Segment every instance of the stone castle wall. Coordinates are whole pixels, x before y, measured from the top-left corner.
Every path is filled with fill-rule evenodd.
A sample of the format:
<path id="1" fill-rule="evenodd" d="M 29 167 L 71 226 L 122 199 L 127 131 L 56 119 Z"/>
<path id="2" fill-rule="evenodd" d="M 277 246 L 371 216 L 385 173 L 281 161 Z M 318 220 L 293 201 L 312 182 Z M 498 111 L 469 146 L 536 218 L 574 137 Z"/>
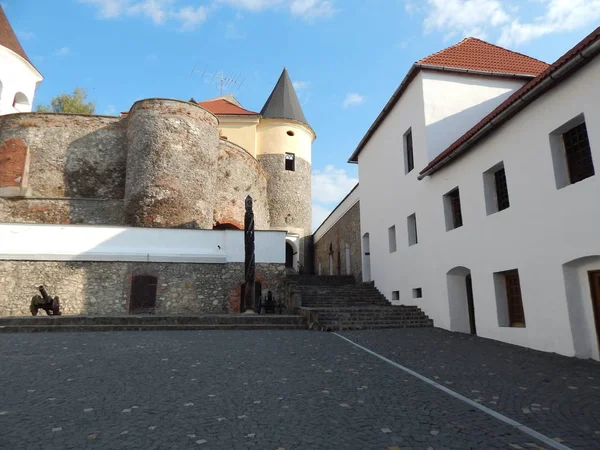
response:
<path id="1" fill-rule="evenodd" d="M 302 158 L 296 156 L 295 171 L 285 171 L 285 154 L 263 154 L 258 156 L 258 160 L 264 171 L 268 174 L 267 185 L 267 191 L 269 204 L 271 227 L 275 229 L 287 229 L 303 236 L 312 234 L 311 164 Z"/>
<path id="2" fill-rule="evenodd" d="M 243 227 L 245 197 L 249 194 L 254 198 L 256 229 L 271 229 L 269 206 L 267 198 L 267 174 L 255 158 L 239 147 L 218 139 L 217 117 L 199 106 L 175 100 L 150 99 L 136 102 L 127 118 L 64 114 L 26 113 L 0 116 L 0 173 L 5 174 L 0 180 L 0 222 L 123 225 L 150 227 L 180 227 L 212 229 L 214 225 L 232 225 L 238 228 Z"/>
<path id="3" fill-rule="evenodd" d="M 239 312 L 241 286 L 244 281 L 244 263 L 216 264 L 106 262 L 24 261 L 0 261 L 0 316 L 30 315 L 29 306 L 32 297 L 38 294 L 37 287 L 43 283 L 51 296 L 59 295 L 64 315 L 128 315 L 132 277 L 138 275 L 152 275 L 158 278 L 156 314 L 202 314 Z M 283 282 L 285 267 L 277 264 L 257 264 L 257 278 L 263 286 L 263 293 L 270 289 L 278 299 L 283 297 Z"/>
<path id="4" fill-rule="evenodd" d="M 29 113 L 0 116 L 0 160 L 11 160 L 6 144 L 10 143 L 27 149 L 29 163 L 27 168 L 21 161 L 14 161 L 21 167 L 12 167 L 27 178 L 28 198 L 85 198 L 122 199 L 124 194 L 127 152 L 126 139 L 126 121 L 118 118 L 85 115 Z"/>
<path id="5" fill-rule="evenodd" d="M 346 245 L 348 245 L 350 250 L 350 274 L 354 275 L 358 283 L 362 281 L 362 256 L 360 230 L 360 203 L 358 202 L 339 219 L 332 228 L 327 231 L 314 245 L 314 266 L 316 272 L 321 266 L 321 274 L 326 275 L 330 275 L 330 254 L 333 254 L 333 275 L 347 275 L 346 258 Z"/>
<path id="6" fill-rule="evenodd" d="M 210 229 L 213 225 L 213 200 L 216 193 L 218 146 L 218 120 L 211 112 L 190 103 L 158 99 L 150 99 L 136 102 L 129 113 L 127 130 L 128 148 L 125 207 L 127 225 L 147 227 L 176 227 Z"/>
<path id="7" fill-rule="evenodd" d="M 217 184 L 219 188 L 215 202 L 214 213 L 214 222 L 220 225 L 229 225 L 240 229 L 244 228 L 245 199 L 249 194 L 253 199 L 253 207 L 255 218 L 255 229 L 260 230 L 270 230 L 270 219 L 269 206 L 267 198 L 267 177 L 258 161 L 245 150 L 237 145 L 222 139 L 219 146 L 218 169 L 218 179 Z"/>

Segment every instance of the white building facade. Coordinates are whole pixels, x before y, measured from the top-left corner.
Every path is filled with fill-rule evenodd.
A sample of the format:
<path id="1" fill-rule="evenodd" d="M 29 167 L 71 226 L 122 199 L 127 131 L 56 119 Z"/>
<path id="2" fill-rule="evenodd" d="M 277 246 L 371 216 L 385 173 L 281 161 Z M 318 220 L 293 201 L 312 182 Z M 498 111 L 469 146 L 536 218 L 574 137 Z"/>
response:
<path id="1" fill-rule="evenodd" d="M 395 304 L 419 305 L 438 327 L 473 334 L 539 350 L 586 358 L 600 359 L 598 340 L 600 333 L 600 305 L 600 240 L 597 232 L 600 222 L 600 180 L 596 174 L 600 166 L 600 28 L 551 66 L 509 55 L 504 50 L 477 40 L 466 40 L 415 65 L 349 160 L 359 164 L 361 233 L 363 249 L 363 278 L 370 280 Z M 444 67 L 444 51 L 460 55 L 463 45 L 472 46 L 463 54 L 484 60 L 492 55 L 498 66 L 483 69 L 475 59 L 462 67 Z"/>
<path id="2" fill-rule="evenodd" d="M 0 5 L 0 115 L 24 112 L 31 112 L 35 92 L 43 77 L 33 65 L 25 53 Z"/>

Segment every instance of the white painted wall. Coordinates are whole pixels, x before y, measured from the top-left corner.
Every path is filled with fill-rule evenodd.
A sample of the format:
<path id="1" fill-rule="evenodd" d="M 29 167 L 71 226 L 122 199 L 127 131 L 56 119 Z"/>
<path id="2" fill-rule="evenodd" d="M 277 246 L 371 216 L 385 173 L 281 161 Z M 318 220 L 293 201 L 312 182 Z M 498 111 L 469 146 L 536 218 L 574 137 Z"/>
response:
<path id="1" fill-rule="evenodd" d="M 344 216 L 359 200 L 359 186 L 357 185 L 340 203 L 325 220 L 314 233 L 313 238 L 314 245 Z"/>
<path id="2" fill-rule="evenodd" d="M 31 112 L 35 91 L 38 84 L 44 79 L 32 65 L 20 56 L 5 47 L 0 46 L 0 115 L 22 112 Z M 18 104 L 13 107 L 13 102 L 17 93 L 23 94 L 27 100 L 27 104 Z"/>
<path id="3" fill-rule="evenodd" d="M 428 156 L 430 161 L 438 155 L 513 93 L 526 82 L 519 79 L 495 78 L 484 76 L 461 74 L 453 72 L 422 71 L 425 122 Z"/>
<path id="4" fill-rule="evenodd" d="M 244 232 L 235 230 L 194 230 L 58 225 L 0 224 L 0 260 L 61 260 L 84 261 L 138 261 L 161 262 L 214 263 L 244 262 Z M 286 233 L 277 231 L 256 231 L 255 235 L 256 263 L 285 263 L 285 247 Z"/>
<path id="5" fill-rule="evenodd" d="M 359 156 L 361 216 L 361 234 L 370 233 L 371 273 L 377 287 L 391 300 L 391 291 L 400 290 L 400 304 L 419 305 L 441 328 L 465 328 L 466 321 L 452 319 L 448 297 L 448 272 L 457 267 L 464 267 L 472 273 L 477 333 L 482 336 L 536 349 L 574 356 L 599 358 L 587 281 L 587 270 L 600 270 L 600 86 L 600 58 L 596 58 L 576 74 L 536 101 L 468 153 L 445 168 L 422 181 L 416 179 L 417 174 L 428 162 L 427 133 L 421 90 L 423 75 L 417 76 L 393 110 Z M 585 117 L 597 175 L 575 184 L 557 190 L 551 152 L 549 134 L 582 112 Z M 499 327 L 493 272 L 519 269 L 527 328 Z M 498 213 L 487 215 L 482 174 L 500 161 L 504 162 L 511 207 Z M 442 196 L 457 186 L 460 190 L 464 227 L 446 231 Z M 415 170 L 404 175 L 401 136 L 409 127 L 413 127 Z M 419 242 L 409 248 L 407 238 L 407 217 L 416 212 Z M 398 249 L 395 253 L 389 253 L 387 229 L 396 225 Z M 423 299 L 412 299 L 412 288 L 423 288 Z"/>

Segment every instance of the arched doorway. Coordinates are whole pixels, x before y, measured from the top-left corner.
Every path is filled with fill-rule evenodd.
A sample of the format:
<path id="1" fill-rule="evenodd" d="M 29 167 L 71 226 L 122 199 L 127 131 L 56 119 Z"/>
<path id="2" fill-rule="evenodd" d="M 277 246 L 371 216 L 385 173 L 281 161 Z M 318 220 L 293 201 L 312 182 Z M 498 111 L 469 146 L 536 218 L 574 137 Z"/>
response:
<path id="1" fill-rule="evenodd" d="M 582 358 L 592 358 L 600 361 L 600 255 L 593 255 L 573 260 L 563 265 L 563 272 L 568 315 L 571 331 L 575 356 Z"/>
<path id="2" fill-rule="evenodd" d="M 285 264 L 286 268 L 294 268 L 294 249 L 292 245 L 288 242 L 286 242 L 286 255 Z"/>
<path id="3" fill-rule="evenodd" d="M 157 277 L 149 275 L 139 275 L 132 278 L 129 310 L 130 314 L 154 314 L 156 306 L 157 282 Z"/>
<path id="4" fill-rule="evenodd" d="M 467 267 L 456 267 L 447 272 L 447 284 L 450 319 L 450 330 L 465 333 L 476 334 L 476 324 L 471 272 Z"/>

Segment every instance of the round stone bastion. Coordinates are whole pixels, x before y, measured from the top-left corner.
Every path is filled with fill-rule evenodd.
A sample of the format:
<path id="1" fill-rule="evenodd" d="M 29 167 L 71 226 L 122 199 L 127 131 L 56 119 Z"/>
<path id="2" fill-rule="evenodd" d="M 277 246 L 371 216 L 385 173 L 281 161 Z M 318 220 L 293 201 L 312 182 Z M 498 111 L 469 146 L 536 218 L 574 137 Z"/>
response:
<path id="1" fill-rule="evenodd" d="M 219 145 L 218 119 L 214 114 L 199 106 L 187 102 L 164 99 L 147 99 L 136 102 L 129 113 L 127 130 L 128 148 L 125 194 L 125 222 L 129 226 L 213 229 L 213 205 L 216 194 Z"/>
<path id="2" fill-rule="evenodd" d="M 267 178 L 258 161 L 243 148 L 226 140 L 220 140 L 220 147 L 218 169 L 217 193 L 214 206 L 214 221 L 217 226 L 228 226 L 240 229 L 244 229 L 245 199 L 249 194 L 253 200 L 253 209 L 255 217 L 255 227 L 259 230 L 266 230 L 270 228 L 269 209 L 267 194 Z"/>

